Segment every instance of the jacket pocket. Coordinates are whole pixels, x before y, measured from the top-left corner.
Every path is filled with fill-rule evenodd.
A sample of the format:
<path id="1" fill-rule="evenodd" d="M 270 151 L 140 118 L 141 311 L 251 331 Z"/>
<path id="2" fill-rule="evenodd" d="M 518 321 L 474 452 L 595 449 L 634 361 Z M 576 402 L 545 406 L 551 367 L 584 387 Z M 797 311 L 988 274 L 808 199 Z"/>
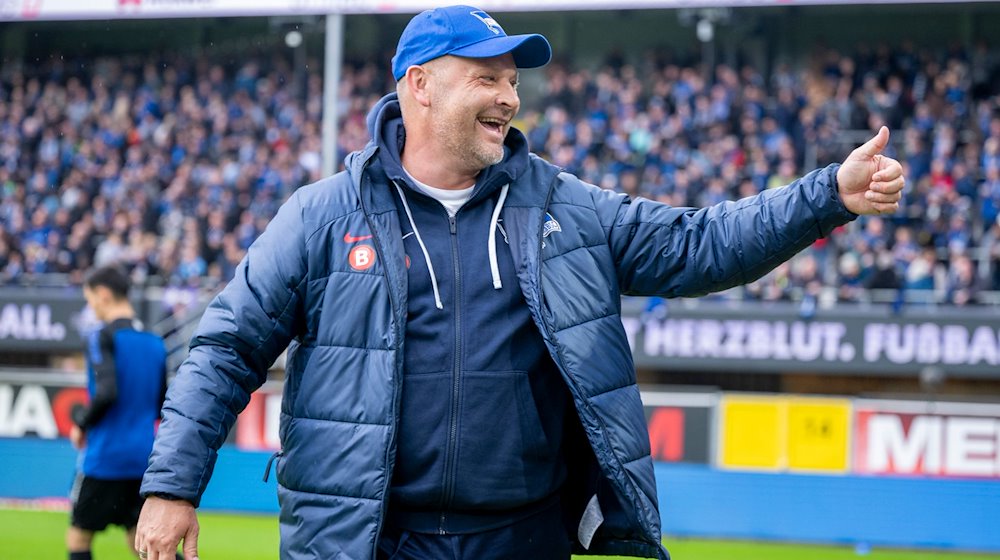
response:
<path id="1" fill-rule="evenodd" d="M 556 418 L 548 418 L 549 413 L 561 416 L 564 411 L 539 409 L 528 375 L 525 371 L 501 371 L 497 372 L 467 372 L 463 378 L 458 429 L 454 503 L 455 509 L 509 509 L 539 501 L 554 492 L 561 481 L 562 463 L 559 445 L 561 434 L 553 434 L 551 430 L 561 430 L 561 422 Z"/>
<path id="2" fill-rule="evenodd" d="M 445 465 L 445 456 L 449 435 L 450 402 L 452 391 L 452 372 L 404 374 L 396 464 L 393 475 L 393 493 L 405 505 L 411 507 L 432 507 L 440 503 Z"/>

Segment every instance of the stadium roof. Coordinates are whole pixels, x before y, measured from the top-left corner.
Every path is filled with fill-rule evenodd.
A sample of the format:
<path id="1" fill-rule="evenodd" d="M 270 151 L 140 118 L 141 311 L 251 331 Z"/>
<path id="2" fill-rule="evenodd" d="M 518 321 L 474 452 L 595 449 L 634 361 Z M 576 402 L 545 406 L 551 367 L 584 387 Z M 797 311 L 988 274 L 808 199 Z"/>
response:
<path id="1" fill-rule="evenodd" d="M 445 3 L 422 0 L 91 0 L 84 2 L 77 0 L 8 0 L 0 2 L 0 21 L 172 18 L 185 17 L 251 16 L 386 13 L 414 13 Z M 493 11 L 554 11 L 577 10 L 718 7 L 896 3 L 913 3 L 913 0 L 799 0 L 550 0 L 477 0 L 470 2 L 481 8 Z M 915 0 L 919 2 L 935 2 L 939 0 Z"/>

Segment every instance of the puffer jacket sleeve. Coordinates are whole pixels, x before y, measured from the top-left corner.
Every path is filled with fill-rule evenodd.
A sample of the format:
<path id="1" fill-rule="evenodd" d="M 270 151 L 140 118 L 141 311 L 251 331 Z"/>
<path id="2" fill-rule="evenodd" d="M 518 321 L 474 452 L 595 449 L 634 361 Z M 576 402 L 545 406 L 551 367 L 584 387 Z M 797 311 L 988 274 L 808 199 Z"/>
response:
<path id="1" fill-rule="evenodd" d="M 253 391 L 263 384 L 269 367 L 289 343 L 300 320 L 303 285 L 306 278 L 306 258 L 303 220 L 298 195 L 293 195 L 280 209 L 261 236 L 250 247 L 247 255 L 236 269 L 235 277 L 211 303 L 202 318 L 191 343 L 190 352 L 168 390 L 161 423 L 141 488 L 141 494 L 166 493 L 198 504 L 212 473 L 217 454 L 237 416 L 246 406 Z"/>
<path id="2" fill-rule="evenodd" d="M 615 259 L 617 275 L 622 293 L 629 295 L 656 295 L 664 297 L 685 297 L 698 296 L 754 281 L 837 227 L 856 218 L 843 204 L 837 192 L 836 175 L 839 163 L 812 172 L 787 186 L 768 190 L 754 196 L 701 209 L 673 207 L 645 199 L 633 199 L 604 191 L 594 191 L 595 203 Z"/>

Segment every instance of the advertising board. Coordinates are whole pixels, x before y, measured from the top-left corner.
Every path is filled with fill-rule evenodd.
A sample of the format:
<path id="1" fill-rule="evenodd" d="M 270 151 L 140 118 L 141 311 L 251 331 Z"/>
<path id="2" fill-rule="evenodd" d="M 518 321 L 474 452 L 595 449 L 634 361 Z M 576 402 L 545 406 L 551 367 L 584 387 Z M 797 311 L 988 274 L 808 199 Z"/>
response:
<path id="1" fill-rule="evenodd" d="M 857 400 L 855 406 L 856 432 L 853 471 L 860 474 L 948 477 L 1000 478 L 1000 405 L 869 400 Z"/>

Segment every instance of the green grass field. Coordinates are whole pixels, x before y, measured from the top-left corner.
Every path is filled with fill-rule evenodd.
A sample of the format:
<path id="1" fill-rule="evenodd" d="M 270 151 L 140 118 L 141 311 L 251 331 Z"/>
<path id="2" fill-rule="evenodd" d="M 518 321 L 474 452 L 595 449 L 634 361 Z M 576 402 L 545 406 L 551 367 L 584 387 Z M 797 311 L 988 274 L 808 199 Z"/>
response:
<path id="1" fill-rule="evenodd" d="M 876 549 L 865 555 L 858 555 L 853 548 L 679 539 L 668 539 L 666 543 L 675 560 L 887 560 L 1000 560 L 1000 555 L 884 550 Z M 204 560 L 273 560 L 278 558 L 277 517 L 212 514 L 200 514 L 201 536 L 199 543 L 199 555 Z M 7 560 L 42 560 L 66 558 L 62 541 L 69 514 L 63 512 L 17 510 L 0 510 L 0 558 Z M 95 542 L 94 555 L 96 560 L 126 560 L 134 558 L 126 549 L 123 531 L 116 529 L 100 534 Z"/>

